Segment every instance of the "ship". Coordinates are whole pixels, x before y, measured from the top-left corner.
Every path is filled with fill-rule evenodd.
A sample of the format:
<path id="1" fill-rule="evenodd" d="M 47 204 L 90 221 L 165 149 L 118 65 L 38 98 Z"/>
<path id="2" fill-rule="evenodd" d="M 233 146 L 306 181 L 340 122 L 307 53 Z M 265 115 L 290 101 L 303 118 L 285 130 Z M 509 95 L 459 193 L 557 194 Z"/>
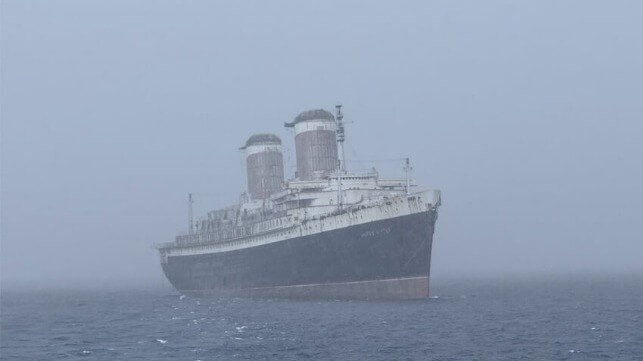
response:
<path id="1" fill-rule="evenodd" d="M 381 299 L 419 299 L 428 297 L 433 237 L 441 199 L 440 190 L 420 190 L 410 177 L 411 167 L 408 157 L 399 159 L 406 176 L 398 178 L 381 178 L 376 168 L 360 173 L 347 170 L 344 152 L 345 129 L 341 104 L 332 112 L 322 109 L 303 111 L 284 126 L 293 130 L 296 155 L 296 171 L 292 179 L 285 180 L 282 138 L 273 134 L 263 133 L 251 135 L 240 149 L 245 154 L 247 177 L 247 190 L 241 194 L 238 204 L 211 211 L 193 221 L 192 214 L 193 195 L 188 198 L 189 228 L 170 242 L 154 245 L 159 253 L 163 272 L 173 287 L 183 294 L 243 297 L 273 298 L 374 300 Z"/>

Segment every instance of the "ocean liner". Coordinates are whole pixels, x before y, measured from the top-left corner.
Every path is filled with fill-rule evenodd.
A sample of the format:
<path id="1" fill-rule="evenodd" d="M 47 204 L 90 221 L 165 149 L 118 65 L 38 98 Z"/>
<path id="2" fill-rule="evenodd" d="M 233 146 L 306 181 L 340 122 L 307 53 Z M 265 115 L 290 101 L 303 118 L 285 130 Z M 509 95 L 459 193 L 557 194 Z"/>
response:
<path id="1" fill-rule="evenodd" d="M 303 112 L 284 126 L 294 129 L 296 154 L 296 171 L 294 179 L 285 181 L 281 138 L 272 134 L 257 134 L 250 137 L 242 148 L 246 157 L 248 188 L 237 204 L 211 212 L 192 222 L 192 194 L 189 199 L 189 231 L 176 237 L 174 242 L 155 245 L 160 254 L 162 268 L 170 283 L 181 293 L 263 297 L 350 299 L 412 299 L 428 297 L 431 254 L 434 229 L 441 200 L 439 190 L 416 191 L 410 179 L 410 161 L 405 159 L 405 178 L 393 179 L 382 178 L 375 169 L 362 174 L 347 171 L 344 154 L 345 133 L 341 106 L 337 106 L 334 113 L 321 109 Z"/>

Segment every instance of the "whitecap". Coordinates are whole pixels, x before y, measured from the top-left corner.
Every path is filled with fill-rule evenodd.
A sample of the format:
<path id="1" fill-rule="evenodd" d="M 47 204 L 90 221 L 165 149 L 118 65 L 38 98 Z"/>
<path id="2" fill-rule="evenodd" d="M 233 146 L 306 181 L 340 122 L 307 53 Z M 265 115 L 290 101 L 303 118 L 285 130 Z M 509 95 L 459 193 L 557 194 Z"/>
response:
<path id="1" fill-rule="evenodd" d="M 166 344 L 168 341 L 169 340 L 157 339 L 156 340 L 156 341 L 162 344 Z"/>
<path id="2" fill-rule="evenodd" d="M 236 327 L 236 330 L 239 332 L 244 332 L 242 331 L 248 327 L 246 326 L 242 326 L 240 327 Z"/>
<path id="3" fill-rule="evenodd" d="M 181 300 L 183 300 L 187 297 L 185 295 L 181 295 L 179 298 Z"/>

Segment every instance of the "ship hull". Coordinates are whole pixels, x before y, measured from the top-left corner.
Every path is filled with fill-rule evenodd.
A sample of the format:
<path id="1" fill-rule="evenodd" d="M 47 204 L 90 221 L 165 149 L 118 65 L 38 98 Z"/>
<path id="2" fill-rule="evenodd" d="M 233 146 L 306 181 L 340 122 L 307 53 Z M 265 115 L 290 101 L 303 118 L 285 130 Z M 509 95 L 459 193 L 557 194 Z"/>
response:
<path id="1" fill-rule="evenodd" d="M 167 278 L 178 291 L 188 294 L 291 298 L 336 299 L 415 299 L 428 297 L 431 253 L 434 227 L 437 216 L 436 211 L 427 211 L 352 226 L 233 251 L 194 255 L 170 256 L 162 266 Z"/>

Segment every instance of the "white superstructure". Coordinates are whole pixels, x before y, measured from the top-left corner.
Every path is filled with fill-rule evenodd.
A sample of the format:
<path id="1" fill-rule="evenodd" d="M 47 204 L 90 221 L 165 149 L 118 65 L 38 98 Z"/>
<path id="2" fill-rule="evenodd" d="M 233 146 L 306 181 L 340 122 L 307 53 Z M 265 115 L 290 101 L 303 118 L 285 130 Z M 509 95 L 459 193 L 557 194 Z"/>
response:
<path id="1" fill-rule="evenodd" d="M 316 189 L 312 192 L 301 192 L 295 187 L 295 192 L 287 193 L 271 202 L 284 201 L 281 205 L 288 204 L 289 210 L 277 212 L 268 212 L 276 216 L 263 219 L 257 216 L 272 207 L 265 203 L 253 202 L 208 213 L 208 217 L 197 222 L 197 234 L 179 235 L 175 243 L 162 245 L 166 252 L 161 257 L 191 255 L 224 252 L 262 245 L 366 223 L 428 211 L 440 206 L 440 191 L 419 192 L 408 195 L 404 192 L 378 189 L 347 189 L 346 194 L 357 201 L 347 205 L 340 211 L 331 204 L 335 193 L 335 189 L 321 190 Z M 230 220 L 229 227 L 219 228 L 214 227 L 217 218 L 226 215 L 238 214 L 236 218 Z M 301 199 L 311 204 L 320 204 L 307 207 L 297 207 L 294 199 Z M 400 181 L 384 181 L 385 186 L 390 188 L 393 182 L 400 184 Z M 387 232 L 375 228 L 372 232 Z M 315 198 L 315 194 L 322 197 Z M 364 233 L 363 237 L 370 236 Z"/>

